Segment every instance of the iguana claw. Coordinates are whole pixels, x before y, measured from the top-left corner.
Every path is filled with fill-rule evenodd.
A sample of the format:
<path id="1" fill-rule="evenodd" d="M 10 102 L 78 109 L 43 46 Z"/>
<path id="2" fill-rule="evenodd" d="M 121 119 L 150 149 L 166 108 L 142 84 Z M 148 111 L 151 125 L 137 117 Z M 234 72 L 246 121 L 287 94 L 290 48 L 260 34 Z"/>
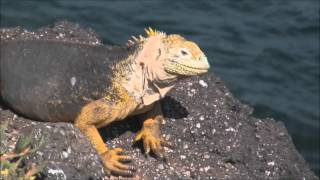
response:
<path id="1" fill-rule="evenodd" d="M 163 146 L 170 146 L 170 143 L 166 142 L 163 138 L 161 138 L 158 132 L 153 129 L 144 128 L 136 135 L 135 140 L 136 141 L 142 140 L 143 142 L 143 143 L 145 154 L 149 154 L 152 151 L 157 157 L 164 158 L 164 151 Z"/>
<path id="2" fill-rule="evenodd" d="M 118 155 L 120 154 L 124 151 L 123 150 L 122 148 L 116 148 L 107 151 L 100 156 L 103 158 L 103 161 L 106 168 L 107 174 L 112 174 L 124 176 L 133 176 L 133 172 L 137 170 L 136 169 L 134 166 L 129 166 L 122 163 L 125 162 L 129 162 L 133 159 L 129 156 L 123 155 Z"/>

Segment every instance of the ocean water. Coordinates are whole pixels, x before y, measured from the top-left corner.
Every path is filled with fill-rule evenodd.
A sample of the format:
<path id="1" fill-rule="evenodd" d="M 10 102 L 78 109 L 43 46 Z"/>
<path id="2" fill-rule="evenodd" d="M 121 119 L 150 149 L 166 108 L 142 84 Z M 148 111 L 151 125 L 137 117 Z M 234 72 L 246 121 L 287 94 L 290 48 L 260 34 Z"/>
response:
<path id="1" fill-rule="evenodd" d="M 320 166 L 319 147 L 320 113 L 319 93 L 320 69 L 319 36 L 320 32 L 319 17 L 319 0 L 272 0 L 266 1 L 244 0 L 230 1 L 232 0 L 174 1 L 159 0 L 155 1 L 137 1 L 123 0 L 115 1 L 93 0 L 1 0 L 1 13 L 0 20 L 1 27 L 10 27 L 21 26 L 31 30 L 44 26 L 52 24 L 57 21 L 66 20 L 94 29 L 101 37 L 105 43 L 118 44 L 124 44 L 131 35 L 144 34 L 143 29 L 150 26 L 168 33 L 178 33 L 191 40 L 196 41 L 206 54 L 212 67 L 212 72 L 221 77 L 237 98 L 255 108 L 254 115 L 258 117 L 271 117 L 284 122 L 290 133 L 297 148 L 319 177 Z"/>

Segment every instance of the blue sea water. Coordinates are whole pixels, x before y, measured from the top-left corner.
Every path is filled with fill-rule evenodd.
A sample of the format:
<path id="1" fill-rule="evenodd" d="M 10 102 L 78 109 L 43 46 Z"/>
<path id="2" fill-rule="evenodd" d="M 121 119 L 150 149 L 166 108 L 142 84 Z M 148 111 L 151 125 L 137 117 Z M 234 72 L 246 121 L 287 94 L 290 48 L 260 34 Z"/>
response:
<path id="1" fill-rule="evenodd" d="M 230 1 L 232 0 L 172 1 L 159 0 L 155 1 L 138 1 L 122 0 L 116 1 L 94 0 L 1 0 L 0 28 L 20 26 L 33 30 L 42 26 L 50 25 L 57 21 L 66 20 L 94 29 L 101 37 L 105 43 L 124 44 L 131 35 L 143 34 L 143 28 L 150 26 L 171 33 L 178 33 L 198 43 L 205 53 L 210 61 L 214 73 L 221 77 L 236 97 L 245 103 L 252 105 L 255 109 L 254 115 L 258 117 L 271 117 L 284 122 L 290 133 L 297 148 L 311 166 L 318 176 L 320 168 L 319 144 L 320 114 L 319 92 L 320 70 L 319 36 L 320 32 L 319 17 L 319 0 L 272 0 L 266 1 L 244 0 Z"/>

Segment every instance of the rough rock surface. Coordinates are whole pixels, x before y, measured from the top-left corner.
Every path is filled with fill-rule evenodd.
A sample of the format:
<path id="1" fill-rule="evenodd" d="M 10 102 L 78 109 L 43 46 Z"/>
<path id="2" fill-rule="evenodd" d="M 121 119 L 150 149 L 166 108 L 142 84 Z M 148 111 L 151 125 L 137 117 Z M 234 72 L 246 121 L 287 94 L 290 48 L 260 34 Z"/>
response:
<path id="1" fill-rule="evenodd" d="M 103 177 L 105 173 L 102 167 L 102 166 L 99 156 L 84 135 L 76 128 L 72 124 L 62 123 L 44 123 L 32 121 L 16 115 L 8 110 L 0 109 L 0 117 L 1 123 L 8 120 L 9 122 L 9 127 L 5 135 L 1 140 L 1 144 L 0 153 L 7 152 L 13 149 L 19 137 L 24 135 L 31 134 L 34 139 L 38 139 L 43 135 L 45 138 L 45 142 L 43 146 L 24 163 L 29 164 L 33 162 L 39 165 L 45 164 L 45 168 L 41 176 L 45 179 L 90 179 L 88 178 L 97 179 Z"/>
<path id="2" fill-rule="evenodd" d="M 232 96 L 221 80 L 214 75 L 210 74 L 202 77 L 198 77 L 181 81 L 176 87 L 162 102 L 163 109 L 166 121 L 162 128 L 163 137 L 173 144 L 173 148 L 166 148 L 166 160 L 157 159 L 151 156 L 146 157 L 143 153 L 141 143 L 133 144 L 133 138 L 141 126 L 141 121 L 136 118 L 128 119 L 99 130 L 104 135 L 108 147 L 121 147 L 125 149 L 127 154 L 132 156 L 135 164 L 139 168 L 136 174 L 136 178 L 151 179 L 244 179 L 248 180 L 265 179 L 318 179 L 310 169 L 293 144 L 291 138 L 283 124 L 272 119 L 258 119 L 251 116 L 252 110 L 249 106 L 242 104 Z M 13 148 L 18 136 L 31 132 L 36 139 L 41 135 L 47 135 L 46 144 L 34 155 L 25 162 L 48 163 L 41 176 L 46 179 L 101 179 L 105 177 L 102 164 L 98 156 L 88 141 L 72 124 L 60 123 L 47 123 L 31 121 L 15 114 L 2 104 L 0 111 L 0 123 L 8 119 L 10 123 L 5 138 L 1 139 L 1 154 Z M 47 27 L 31 33 L 21 28 L 7 29 L 0 29 L 1 40 L 8 40 L 28 38 L 39 38 L 69 41 L 77 43 L 83 43 L 100 44 L 100 41 L 92 30 L 86 30 L 67 22 L 59 22 L 53 28 Z"/>

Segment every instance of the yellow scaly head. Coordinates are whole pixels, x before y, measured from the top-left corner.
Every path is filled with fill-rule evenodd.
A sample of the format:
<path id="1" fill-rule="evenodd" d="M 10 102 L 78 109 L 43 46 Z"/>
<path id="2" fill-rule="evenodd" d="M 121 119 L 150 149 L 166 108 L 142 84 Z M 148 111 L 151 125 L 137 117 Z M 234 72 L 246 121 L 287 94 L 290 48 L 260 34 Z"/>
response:
<path id="1" fill-rule="evenodd" d="M 167 73 L 178 75 L 188 76 L 199 75 L 207 72 L 210 66 L 206 57 L 196 43 L 187 40 L 181 36 L 176 34 L 168 35 L 160 31 L 158 31 L 149 27 L 148 29 L 144 29 L 147 35 L 147 38 L 151 38 L 157 36 L 163 36 L 162 41 L 164 45 L 165 54 L 164 63 L 164 68 Z"/>
<path id="2" fill-rule="evenodd" d="M 138 45 L 141 49 L 137 58 L 140 63 L 144 65 L 148 69 L 149 75 L 153 77 L 152 79 L 163 80 L 174 79 L 178 77 L 200 75 L 206 73 L 210 67 L 210 66 L 206 57 L 196 43 L 187 40 L 181 36 L 176 34 L 168 35 L 164 32 L 158 31 L 149 27 L 148 29 L 145 29 L 147 37 L 138 36 L 140 38 L 132 37 L 133 40 L 129 40 L 129 45 Z"/>
<path id="3" fill-rule="evenodd" d="M 164 38 L 163 42 L 166 49 L 166 60 L 164 64 L 165 71 L 172 74 L 187 76 L 199 75 L 207 72 L 210 67 L 207 59 L 205 55 L 201 50 L 195 42 L 189 41 L 185 39 L 179 35 L 173 34 L 174 35 L 169 35 Z"/>

